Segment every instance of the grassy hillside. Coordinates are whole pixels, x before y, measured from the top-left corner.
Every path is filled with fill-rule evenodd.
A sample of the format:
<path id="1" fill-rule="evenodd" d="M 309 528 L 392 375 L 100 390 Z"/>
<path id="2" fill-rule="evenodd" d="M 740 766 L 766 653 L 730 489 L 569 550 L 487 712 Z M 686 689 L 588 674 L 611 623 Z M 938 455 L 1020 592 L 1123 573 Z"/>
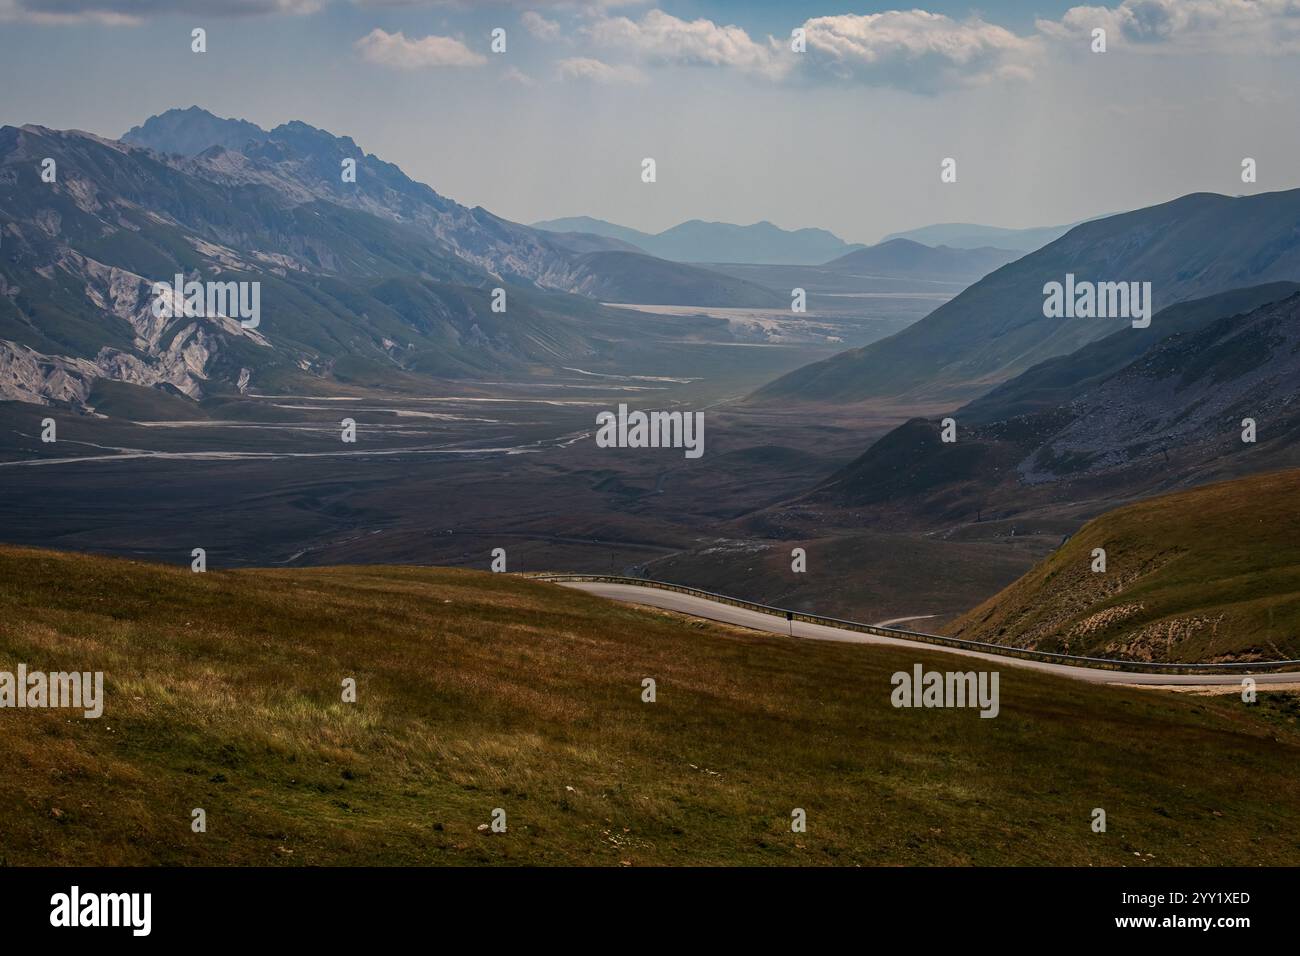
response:
<path id="1" fill-rule="evenodd" d="M 1002 667 L 1001 715 L 989 721 L 971 710 L 896 710 L 889 705 L 890 675 L 919 659 L 910 651 L 791 641 L 630 609 L 551 585 L 478 572 L 380 567 L 193 573 L 180 569 L 70 554 L 0 548 L 0 668 L 105 670 L 108 706 L 98 721 L 58 711 L 0 710 L 0 863 L 19 864 L 1262 864 L 1300 863 L 1300 727 L 1280 696 L 1249 708 L 1234 698 L 1210 700 L 1088 685 Z M 507 833 L 480 830 L 497 806 L 507 811 Z M 955 657 L 918 655 L 931 668 L 967 667 Z M 658 702 L 641 703 L 642 678 L 658 680 Z M 808 810 L 808 833 L 789 830 L 794 807 Z M 340 702 L 340 681 L 357 679 L 358 702 Z M 1090 832 L 1094 807 L 1108 811 L 1108 833 Z M 207 810 L 207 833 L 191 833 L 190 811 Z"/>
<path id="2" fill-rule="evenodd" d="M 1059 550 L 1028 574 L 954 623 L 948 631 L 958 636 L 1034 648 L 1150 660 L 1204 661 L 1300 658 L 1300 470 L 1288 470 L 1219 483 L 1147 500 L 1108 513 L 1088 523 Z M 1091 568 L 1093 548 L 1106 549 L 1106 573 L 1094 573 Z"/>

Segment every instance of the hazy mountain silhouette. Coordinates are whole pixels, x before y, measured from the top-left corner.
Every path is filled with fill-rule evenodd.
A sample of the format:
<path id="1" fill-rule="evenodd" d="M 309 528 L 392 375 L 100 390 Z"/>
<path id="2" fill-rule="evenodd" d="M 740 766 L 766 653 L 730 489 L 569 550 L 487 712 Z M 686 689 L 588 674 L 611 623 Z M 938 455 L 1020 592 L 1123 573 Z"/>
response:
<path id="1" fill-rule="evenodd" d="M 603 236 L 633 245 L 652 255 L 673 261 L 699 263 L 790 264 L 810 265 L 819 264 L 863 246 L 847 243 L 826 230 L 813 228 L 786 230 L 764 221 L 745 226 L 727 223 L 690 220 L 657 234 L 652 234 L 588 217 L 575 217 L 534 223 L 536 228 L 557 232 L 580 232 Z"/>

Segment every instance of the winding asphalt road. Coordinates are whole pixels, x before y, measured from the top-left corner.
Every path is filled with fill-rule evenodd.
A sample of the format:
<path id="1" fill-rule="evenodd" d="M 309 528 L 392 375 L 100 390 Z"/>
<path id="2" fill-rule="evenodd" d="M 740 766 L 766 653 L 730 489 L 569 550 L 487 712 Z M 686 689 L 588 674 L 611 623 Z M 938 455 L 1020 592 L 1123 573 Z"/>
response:
<path id="1" fill-rule="evenodd" d="M 1222 688 L 1240 688 L 1242 676 L 1252 676 L 1258 685 L 1300 685 L 1300 671 L 1244 675 L 1234 674 L 1181 674 L 1102 670 L 1097 668 L 1042 662 L 891 637 L 878 636 L 830 626 L 797 621 L 790 623 L 777 616 L 710 600 L 699 596 L 635 585 L 592 582 L 556 582 L 562 585 L 621 602 L 649 606 L 678 612 L 718 622 L 774 633 L 789 634 L 792 623 L 794 637 L 800 638 L 903 647 L 931 653 L 951 654 L 977 658 L 1003 666 L 1027 668 L 1092 683 L 1147 687 Z"/>

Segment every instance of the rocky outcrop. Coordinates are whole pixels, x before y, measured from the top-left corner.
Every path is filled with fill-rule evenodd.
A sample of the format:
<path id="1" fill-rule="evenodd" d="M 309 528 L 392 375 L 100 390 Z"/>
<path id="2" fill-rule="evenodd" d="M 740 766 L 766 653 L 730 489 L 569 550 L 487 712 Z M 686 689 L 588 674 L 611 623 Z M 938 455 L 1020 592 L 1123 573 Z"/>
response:
<path id="1" fill-rule="evenodd" d="M 102 313 L 103 322 L 121 321 L 129 325 L 134 334 L 134 351 L 102 347 L 93 359 L 44 353 L 10 340 L 0 340 L 0 399 L 45 404 L 56 402 L 84 405 L 96 379 L 103 378 L 144 386 L 168 385 L 196 400 L 202 397 L 213 360 L 228 342 L 239 337 L 268 350 L 272 346 L 257 330 L 244 328 L 238 320 L 225 316 L 164 318 L 154 314 L 151 282 L 138 274 L 103 264 L 64 247 L 58 257 L 56 268 L 83 283 L 86 300 Z M 0 288 L 0 293 L 16 297 L 22 292 L 19 286 Z M 246 387 L 250 371 L 241 368 L 241 387 Z"/>

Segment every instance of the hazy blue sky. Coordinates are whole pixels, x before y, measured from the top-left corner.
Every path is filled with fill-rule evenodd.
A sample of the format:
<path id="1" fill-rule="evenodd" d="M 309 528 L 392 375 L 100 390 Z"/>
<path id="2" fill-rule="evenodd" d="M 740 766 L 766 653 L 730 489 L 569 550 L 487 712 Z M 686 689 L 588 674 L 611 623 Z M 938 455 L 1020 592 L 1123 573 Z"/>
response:
<path id="1" fill-rule="evenodd" d="M 296 118 L 347 136 L 450 197 L 520 221 L 587 214 L 654 232 L 689 218 L 827 227 L 850 241 L 873 241 L 888 232 L 946 220 L 1018 226 L 1053 224 L 1158 202 L 1192 191 L 1244 192 L 1300 186 L 1300 6 L 1288 0 L 1132 0 L 1096 7 L 1046 2 L 929 2 L 920 10 L 847 0 L 626 3 L 592 0 L 451 3 L 413 0 L 0 0 L 0 122 L 81 128 L 114 138 L 153 113 L 194 104 L 267 127 Z M 1242 184 L 1239 164 L 1248 155 L 1260 164 L 1257 184 Z M 640 182 L 640 160 L 649 155 L 658 162 L 658 183 Z M 1093 27 L 1108 29 L 1108 52 L 1089 52 Z M 940 184 L 942 158 L 957 158 L 958 181 Z M 208 53 L 191 53 L 190 30 L 208 30 Z M 807 29 L 807 53 L 790 52 L 790 30 Z M 507 53 L 489 51 L 491 29 L 507 30 Z"/>

